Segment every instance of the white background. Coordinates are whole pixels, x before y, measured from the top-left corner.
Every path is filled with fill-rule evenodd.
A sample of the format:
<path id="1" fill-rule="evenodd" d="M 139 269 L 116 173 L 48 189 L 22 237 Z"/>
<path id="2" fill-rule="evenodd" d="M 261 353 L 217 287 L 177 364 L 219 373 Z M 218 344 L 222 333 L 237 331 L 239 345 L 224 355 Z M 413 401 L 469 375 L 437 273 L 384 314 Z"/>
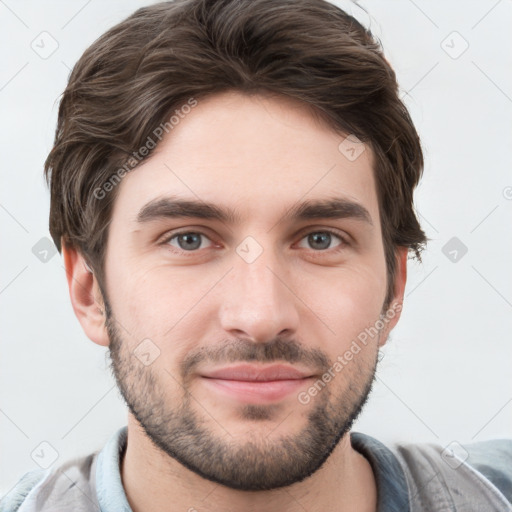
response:
<path id="1" fill-rule="evenodd" d="M 512 324 L 512 231 L 512 122 L 512 1 L 360 1 L 371 16 L 352 3 L 339 3 L 375 32 L 398 76 L 401 90 L 423 142 L 426 160 L 425 174 L 416 196 L 421 222 L 431 240 L 422 265 L 411 262 L 403 316 L 388 343 L 371 399 L 354 428 L 388 443 L 426 441 L 447 445 L 453 441 L 465 443 L 512 436 L 512 343 L 510 335 Z M 107 369 L 106 350 L 87 339 L 75 317 L 70 304 L 62 259 L 58 253 L 44 264 L 31 251 L 42 237 L 48 237 L 49 194 L 43 180 L 43 162 L 52 145 L 59 96 L 65 87 L 69 71 L 81 54 L 101 33 L 149 1 L 0 1 L 0 49 L 1 169 L 0 212 L 1 236 L 0 311 L 1 344 L 0 363 L 0 494 L 7 492 L 26 471 L 38 467 L 30 454 L 45 441 L 59 453 L 55 464 L 100 449 L 115 430 L 126 423 L 126 410 Z M 51 34 L 59 46 L 51 56 L 43 60 L 30 46 L 43 30 Z M 469 250 L 454 263 L 442 252 L 443 246 L 456 236 Z"/>

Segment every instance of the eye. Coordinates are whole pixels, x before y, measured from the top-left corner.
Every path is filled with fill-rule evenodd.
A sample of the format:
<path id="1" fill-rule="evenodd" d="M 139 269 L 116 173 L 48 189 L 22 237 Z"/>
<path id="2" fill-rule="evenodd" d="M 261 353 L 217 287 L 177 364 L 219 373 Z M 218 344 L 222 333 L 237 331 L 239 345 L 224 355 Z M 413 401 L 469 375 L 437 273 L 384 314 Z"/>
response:
<path id="1" fill-rule="evenodd" d="M 175 233 L 162 242 L 165 244 L 169 244 L 179 250 L 188 252 L 195 251 L 202 248 L 205 248 L 202 243 L 203 239 L 210 240 L 207 236 L 202 233 L 198 232 L 188 232 Z"/>
<path id="2" fill-rule="evenodd" d="M 344 249 L 349 244 L 342 235 L 332 230 L 324 229 L 321 230 L 311 231 L 301 238 L 299 247 L 308 249 L 312 249 L 316 252 L 326 252 L 331 249 L 335 251 Z M 210 238 L 202 232 L 190 231 L 181 231 L 183 232 L 174 233 L 166 237 L 161 243 L 164 245 L 171 246 L 173 251 L 178 253 L 189 252 L 187 253 L 195 252 L 215 245 Z M 338 244 L 331 245 L 337 240 Z M 303 246 L 305 242 L 308 246 Z"/>
<path id="3" fill-rule="evenodd" d="M 340 242 L 333 248 L 338 248 L 341 246 L 345 246 L 346 244 L 345 240 L 338 234 L 333 231 L 329 230 L 319 230 L 317 231 L 313 231 L 306 235 L 302 240 L 306 240 L 310 247 L 317 251 L 323 251 L 334 247 L 330 247 L 334 237 Z"/>

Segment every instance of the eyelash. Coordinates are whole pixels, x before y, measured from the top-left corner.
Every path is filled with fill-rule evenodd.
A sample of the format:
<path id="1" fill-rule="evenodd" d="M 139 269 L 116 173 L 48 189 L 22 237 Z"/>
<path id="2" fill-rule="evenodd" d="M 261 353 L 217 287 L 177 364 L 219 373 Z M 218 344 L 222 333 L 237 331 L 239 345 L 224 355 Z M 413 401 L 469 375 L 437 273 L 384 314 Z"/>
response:
<path id="1" fill-rule="evenodd" d="M 343 236 L 337 231 L 330 229 L 315 229 L 305 233 L 301 236 L 300 241 L 307 237 L 309 235 L 315 233 L 327 233 L 336 237 L 340 240 L 341 244 L 332 249 L 317 250 L 311 249 L 314 255 L 321 255 L 327 253 L 336 253 L 345 249 L 349 244 L 345 236 Z M 181 235 L 188 234 L 197 234 L 205 237 L 212 241 L 208 235 L 200 231 L 184 230 L 185 231 L 174 232 L 165 237 L 160 243 L 160 245 L 166 245 L 173 252 L 179 254 L 189 253 L 191 256 L 196 254 L 202 249 L 199 249 L 188 251 L 176 248 L 176 247 L 168 245 L 171 240 Z"/>

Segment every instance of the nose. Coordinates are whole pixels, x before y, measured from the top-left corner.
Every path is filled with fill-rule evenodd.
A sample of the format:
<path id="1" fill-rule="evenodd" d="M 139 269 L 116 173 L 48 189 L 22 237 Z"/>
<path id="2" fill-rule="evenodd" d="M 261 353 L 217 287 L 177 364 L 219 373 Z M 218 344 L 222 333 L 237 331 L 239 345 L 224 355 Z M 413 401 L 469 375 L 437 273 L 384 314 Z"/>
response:
<path id="1" fill-rule="evenodd" d="M 288 336 L 292 337 L 296 334 L 299 322 L 300 314 L 299 310 L 300 300 L 295 293 L 290 270 L 286 268 L 285 262 L 280 261 L 270 249 L 265 249 L 255 261 L 248 262 L 237 254 L 234 255 L 234 267 L 228 275 L 223 283 L 220 311 L 220 320 L 222 328 L 232 336 L 248 338 L 258 342 L 266 342 L 277 336 Z"/>

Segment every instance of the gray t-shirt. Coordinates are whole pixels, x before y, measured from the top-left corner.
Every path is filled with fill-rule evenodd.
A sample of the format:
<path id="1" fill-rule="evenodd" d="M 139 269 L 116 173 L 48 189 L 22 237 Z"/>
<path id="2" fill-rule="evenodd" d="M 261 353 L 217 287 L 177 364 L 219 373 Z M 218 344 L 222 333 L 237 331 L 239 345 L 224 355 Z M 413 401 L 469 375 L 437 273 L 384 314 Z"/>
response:
<path id="1" fill-rule="evenodd" d="M 461 446 L 458 454 L 434 444 L 395 444 L 391 449 L 372 437 L 361 433 L 351 432 L 352 446 L 370 461 L 377 483 L 378 505 L 377 512 L 507 512 L 512 511 L 512 440 L 500 440 L 486 441 Z M 84 457 L 73 459 L 58 467 L 45 470 L 34 470 L 25 474 L 11 491 L 0 500 L 0 512 L 131 512 L 121 480 L 120 464 L 126 448 L 127 430 L 126 425 L 113 434 L 103 449 Z"/>

